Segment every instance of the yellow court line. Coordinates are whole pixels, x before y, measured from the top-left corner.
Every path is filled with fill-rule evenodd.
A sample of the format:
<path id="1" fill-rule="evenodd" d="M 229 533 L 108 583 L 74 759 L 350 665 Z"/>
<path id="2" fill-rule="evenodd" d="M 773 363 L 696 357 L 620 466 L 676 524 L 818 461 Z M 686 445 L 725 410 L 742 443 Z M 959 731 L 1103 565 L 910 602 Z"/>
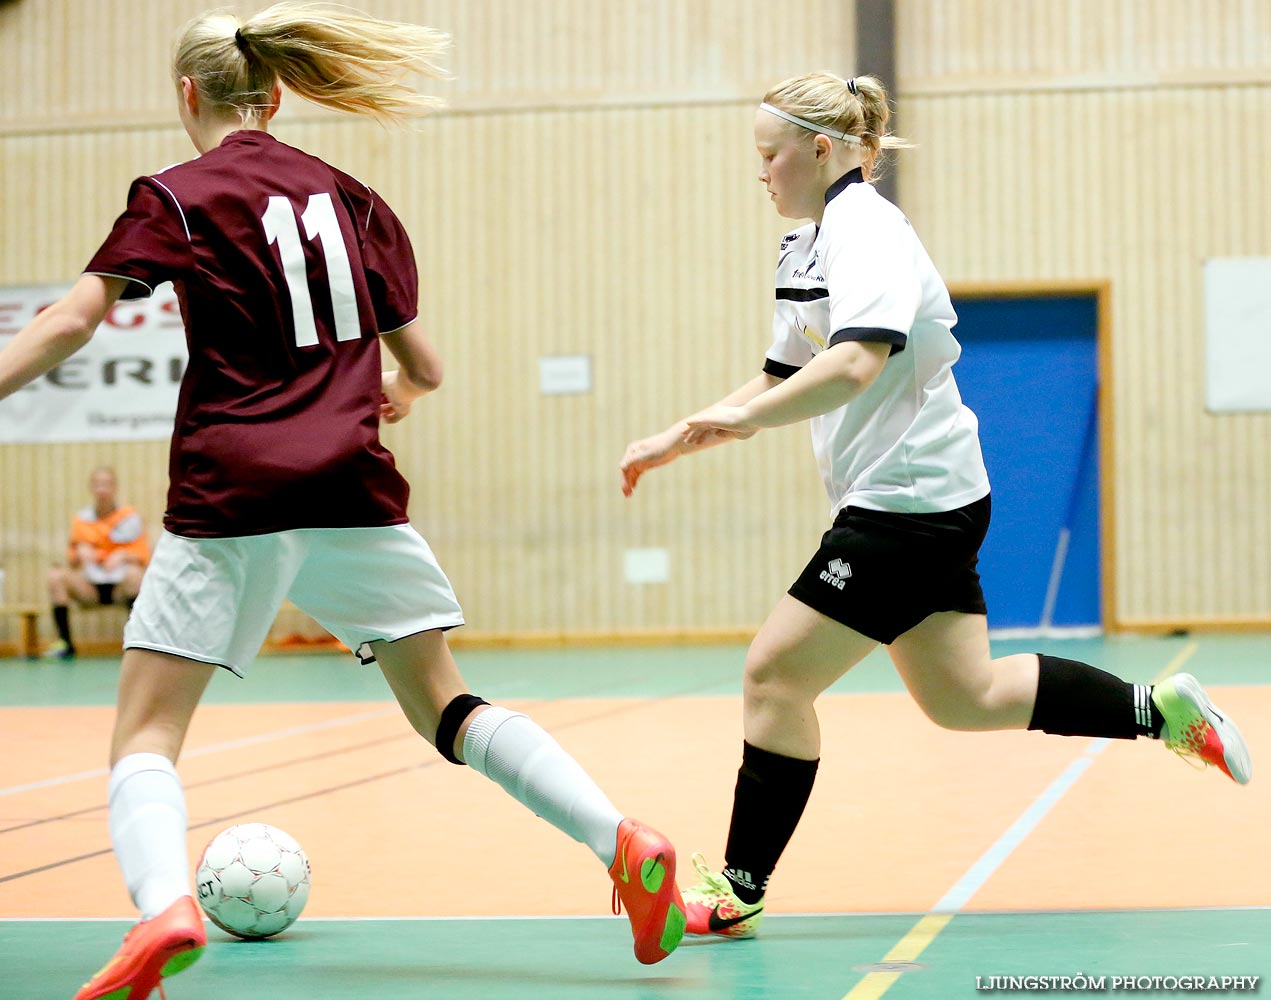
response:
<path id="1" fill-rule="evenodd" d="M 1199 647 L 1199 643 L 1195 641 L 1188 642 L 1150 683 L 1154 685 L 1158 684 L 1179 671 L 1184 664 L 1195 654 Z"/>
<path id="2" fill-rule="evenodd" d="M 913 962 L 953 918 L 953 913 L 924 915 L 909 931 L 883 958 L 883 963 L 900 962 Z M 842 1000 L 877 1000 L 901 976 L 901 972 L 872 972 L 865 975 Z"/>
<path id="3" fill-rule="evenodd" d="M 953 918 L 953 913 L 933 914 L 924 915 L 883 958 L 882 963 L 913 962 L 942 931 Z M 843 1000 L 878 1000 L 904 973 L 898 972 L 869 972 L 844 996 Z M 1185 663 L 1198 651 L 1199 643 L 1192 640 L 1182 648 L 1150 682 L 1154 685 L 1160 683 L 1180 670 Z"/>

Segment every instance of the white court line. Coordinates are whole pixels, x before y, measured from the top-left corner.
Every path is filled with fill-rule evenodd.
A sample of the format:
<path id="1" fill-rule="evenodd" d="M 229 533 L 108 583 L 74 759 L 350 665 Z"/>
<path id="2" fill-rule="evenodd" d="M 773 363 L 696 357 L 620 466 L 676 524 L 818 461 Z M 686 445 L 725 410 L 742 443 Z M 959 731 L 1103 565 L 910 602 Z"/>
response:
<path id="1" fill-rule="evenodd" d="M 1112 741 L 1106 738 L 1098 738 L 1090 745 L 1081 758 L 1071 763 L 1059 777 L 1037 798 L 934 906 L 930 912 L 938 914 L 958 912 L 985 883 L 1090 766 L 1094 760 Z"/>
<path id="2" fill-rule="evenodd" d="M 183 752 L 182 759 L 198 757 L 319 731 L 337 728 L 397 713 L 400 709 L 394 707 L 327 720 L 317 723 L 285 729 L 206 746 Z M 37 782 L 0 789 L 0 797 L 109 775 L 109 768 L 98 768 L 93 770 L 41 780 Z"/>
<path id="3" fill-rule="evenodd" d="M 1094 741 L 1078 760 L 1073 762 L 1051 784 L 972 866 L 927 914 L 923 915 L 883 958 L 883 963 L 913 963 L 1002 864 L 1089 767 L 1111 741 L 1105 737 Z M 902 975 L 899 971 L 870 971 L 852 987 L 842 1000 L 879 1000 Z M 1150 683 L 1157 684 L 1178 671 L 1199 647 L 1194 641 L 1184 646 Z"/>
<path id="4" fill-rule="evenodd" d="M 935 905 L 930 912 L 936 914 L 949 914 L 958 912 L 985 883 L 1090 766 L 1094 760 L 1112 741 L 1107 738 L 1098 738 L 1036 799 Z M 1150 683 L 1157 684 L 1177 672 L 1198 649 L 1198 643 L 1193 641 L 1185 645 Z"/>

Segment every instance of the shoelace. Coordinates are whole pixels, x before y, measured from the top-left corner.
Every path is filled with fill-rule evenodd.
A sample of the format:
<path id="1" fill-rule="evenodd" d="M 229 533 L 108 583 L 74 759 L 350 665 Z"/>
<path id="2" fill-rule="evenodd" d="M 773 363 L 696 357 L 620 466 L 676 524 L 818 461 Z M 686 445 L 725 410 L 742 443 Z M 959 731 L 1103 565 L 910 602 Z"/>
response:
<path id="1" fill-rule="evenodd" d="M 621 914 L 622 908 L 617 882 L 615 881 L 613 887 L 611 899 L 611 908 L 613 915 L 617 916 Z M 617 847 L 618 856 L 622 856 L 626 849 L 626 845 L 630 838 L 623 840 L 620 835 Z"/>
<path id="2" fill-rule="evenodd" d="M 1211 764 L 1202 757 L 1200 752 L 1206 745 L 1205 734 L 1209 726 L 1205 720 L 1197 719 L 1187 726 L 1179 739 L 1167 743 L 1167 747 L 1194 769 L 1203 770 Z"/>
<path id="3" fill-rule="evenodd" d="M 695 853 L 691 859 L 693 865 L 703 883 L 710 887 L 713 891 L 732 894 L 732 889 L 726 878 L 710 869 L 702 853 Z"/>

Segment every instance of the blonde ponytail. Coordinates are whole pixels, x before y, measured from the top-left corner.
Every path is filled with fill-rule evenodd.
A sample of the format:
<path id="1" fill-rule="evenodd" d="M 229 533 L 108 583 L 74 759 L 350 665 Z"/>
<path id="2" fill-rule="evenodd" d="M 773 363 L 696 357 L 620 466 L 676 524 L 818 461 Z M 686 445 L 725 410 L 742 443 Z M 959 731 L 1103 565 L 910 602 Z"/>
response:
<path id="1" fill-rule="evenodd" d="M 772 88 L 764 97 L 764 101 L 795 116 L 835 130 L 857 136 L 865 153 L 869 176 L 879 175 L 884 150 L 912 147 L 911 142 L 886 132 L 891 113 L 885 88 L 877 78 L 870 76 L 858 76 L 849 81 L 827 72 L 815 72 L 786 80 Z"/>
<path id="2" fill-rule="evenodd" d="M 173 66 L 175 77 L 188 76 L 195 84 L 203 101 L 214 109 L 238 115 L 246 125 L 256 124 L 265 118 L 274 87 L 280 83 L 307 100 L 340 111 L 368 115 L 383 123 L 400 121 L 441 106 L 441 99 L 420 94 L 402 79 L 413 72 L 435 80 L 446 77 L 437 62 L 449 45 L 449 36 L 428 27 L 376 19 L 349 8 L 321 3 L 281 2 L 242 22 L 228 12 L 209 12 L 189 23 L 178 41 Z"/>

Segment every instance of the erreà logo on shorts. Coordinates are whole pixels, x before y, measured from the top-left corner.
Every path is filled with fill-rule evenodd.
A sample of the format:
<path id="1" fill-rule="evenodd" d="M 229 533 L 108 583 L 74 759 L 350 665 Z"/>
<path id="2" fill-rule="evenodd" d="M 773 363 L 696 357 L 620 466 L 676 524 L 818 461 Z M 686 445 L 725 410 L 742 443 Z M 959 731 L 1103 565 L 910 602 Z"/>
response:
<path id="1" fill-rule="evenodd" d="M 830 584 L 840 590 L 844 589 L 846 580 L 853 575 L 849 564 L 837 558 L 830 562 L 827 570 L 823 570 L 820 574 L 820 579 Z"/>

